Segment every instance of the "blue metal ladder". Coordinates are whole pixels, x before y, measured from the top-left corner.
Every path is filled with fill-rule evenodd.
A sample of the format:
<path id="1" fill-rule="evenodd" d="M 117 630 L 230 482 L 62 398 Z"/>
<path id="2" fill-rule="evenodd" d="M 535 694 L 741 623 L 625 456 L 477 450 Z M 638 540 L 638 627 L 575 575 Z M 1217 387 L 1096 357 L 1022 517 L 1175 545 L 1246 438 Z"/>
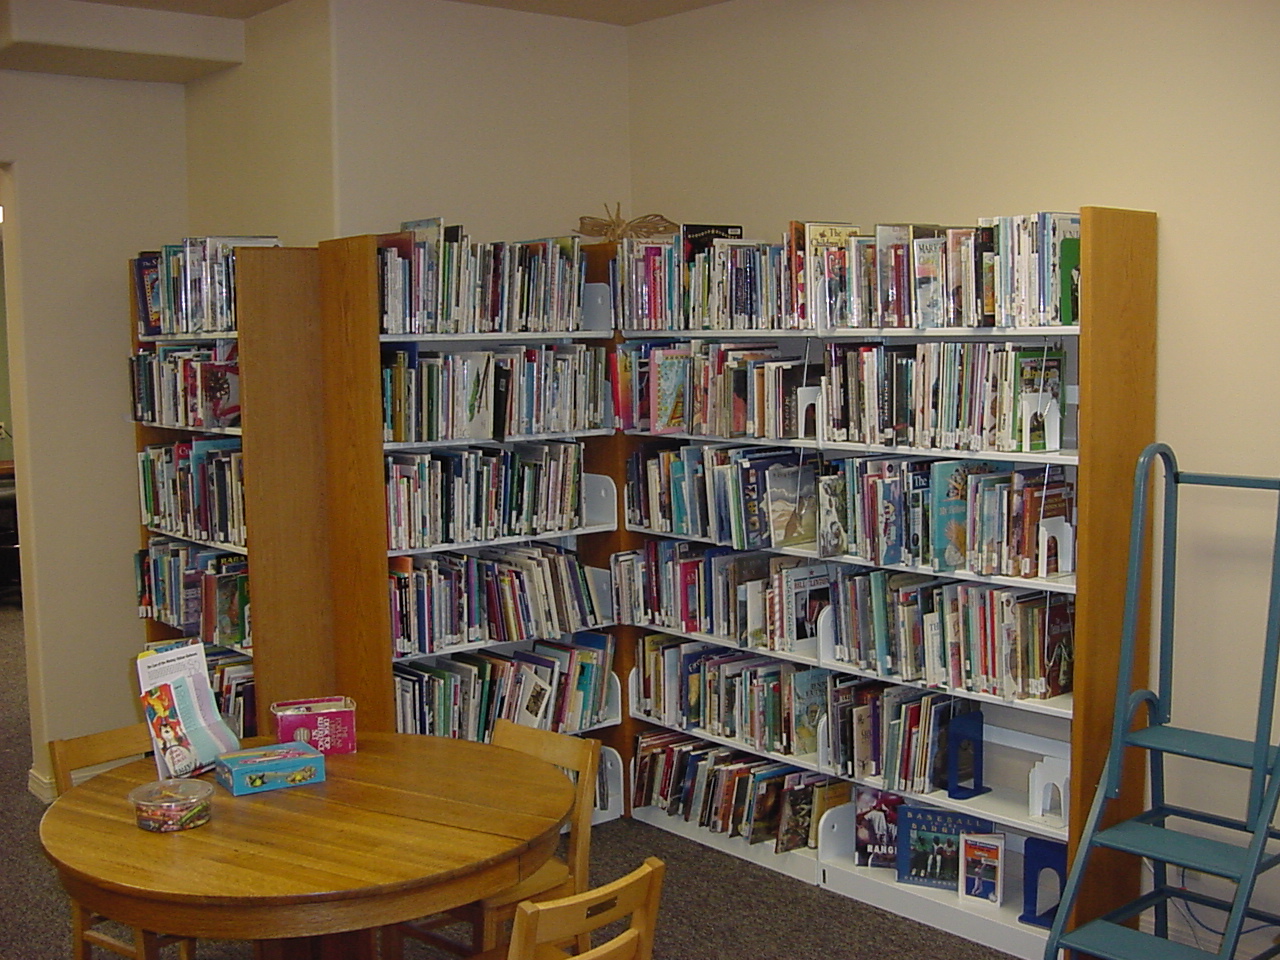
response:
<path id="1" fill-rule="evenodd" d="M 1280 631 L 1280 511 L 1278 507 L 1256 728 L 1252 739 L 1233 738 L 1172 725 L 1174 595 L 1179 487 L 1189 485 L 1280 491 L 1280 479 L 1180 472 L 1172 449 L 1159 443 L 1148 446 L 1139 458 L 1135 474 L 1128 573 L 1114 716 L 1109 752 L 1046 945 L 1045 960 L 1057 960 L 1060 950 L 1108 960 L 1201 960 L 1233 957 L 1246 919 L 1280 926 L 1280 916 L 1249 907 L 1257 876 L 1280 863 L 1280 855 L 1267 841 L 1280 839 L 1280 831 L 1271 826 L 1280 793 L 1280 749 L 1271 742 Z M 1244 816 L 1238 819 L 1170 804 L 1165 798 L 1164 759 L 1167 754 L 1250 771 Z M 1065 930 L 1092 850 L 1106 848 L 1146 859 L 1151 864 L 1150 891 L 1069 932 Z M 1158 651 L 1156 689 L 1131 690 L 1144 581 L 1144 560 L 1149 549 L 1147 515 L 1151 478 L 1159 465 L 1163 476 L 1158 576 Z M 1119 796 L 1123 757 L 1129 747 L 1147 751 L 1150 807 L 1136 816 L 1100 830 L 1107 804 Z M 1169 940 L 1169 906 L 1206 907 L 1224 920 L 1217 952 Z M 1224 878 L 1236 885 L 1230 900 L 1188 890 L 1175 881 L 1182 868 Z M 1127 924 L 1149 912 L 1151 934 Z M 1254 960 L 1280 956 L 1280 944 L 1255 955 Z M 1211 839 L 1207 833 L 1232 839 Z"/>

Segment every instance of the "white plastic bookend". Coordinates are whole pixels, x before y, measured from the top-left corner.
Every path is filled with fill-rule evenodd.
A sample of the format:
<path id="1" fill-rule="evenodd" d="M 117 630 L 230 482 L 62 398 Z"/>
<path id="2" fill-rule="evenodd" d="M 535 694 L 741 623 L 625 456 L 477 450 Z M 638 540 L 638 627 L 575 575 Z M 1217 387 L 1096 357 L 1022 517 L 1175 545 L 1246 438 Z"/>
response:
<path id="1" fill-rule="evenodd" d="M 1038 576 L 1043 579 L 1052 575 L 1074 573 L 1074 527 L 1063 517 L 1052 517 L 1041 520 L 1038 526 Z"/>
<path id="2" fill-rule="evenodd" d="M 1046 757 L 1034 764 L 1029 775 L 1029 815 L 1034 818 L 1059 818 L 1065 823 L 1068 818 L 1069 775 L 1070 767 L 1067 759 L 1056 757 Z"/>

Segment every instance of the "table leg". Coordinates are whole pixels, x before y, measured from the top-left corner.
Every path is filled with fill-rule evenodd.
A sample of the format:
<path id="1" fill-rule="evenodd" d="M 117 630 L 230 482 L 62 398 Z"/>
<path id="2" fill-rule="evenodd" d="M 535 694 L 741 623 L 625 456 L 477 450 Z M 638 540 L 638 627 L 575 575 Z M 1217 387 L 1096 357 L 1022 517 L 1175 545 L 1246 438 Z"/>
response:
<path id="1" fill-rule="evenodd" d="M 255 960 L 377 960 L 377 929 L 346 932 L 318 937 L 278 939 L 255 942 Z"/>

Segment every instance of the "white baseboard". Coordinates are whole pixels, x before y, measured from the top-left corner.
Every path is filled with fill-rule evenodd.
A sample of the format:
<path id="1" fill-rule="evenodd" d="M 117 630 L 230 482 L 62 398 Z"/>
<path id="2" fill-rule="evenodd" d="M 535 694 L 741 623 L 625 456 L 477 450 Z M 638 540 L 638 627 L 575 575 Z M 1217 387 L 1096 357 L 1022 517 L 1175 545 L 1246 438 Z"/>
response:
<path id="1" fill-rule="evenodd" d="M 56 795 L 54 783 L 51 777 L 40 774 L 33 768 L 28 771 L 28 790 L 41 801 L 47 804 L 52 802 Z"/>

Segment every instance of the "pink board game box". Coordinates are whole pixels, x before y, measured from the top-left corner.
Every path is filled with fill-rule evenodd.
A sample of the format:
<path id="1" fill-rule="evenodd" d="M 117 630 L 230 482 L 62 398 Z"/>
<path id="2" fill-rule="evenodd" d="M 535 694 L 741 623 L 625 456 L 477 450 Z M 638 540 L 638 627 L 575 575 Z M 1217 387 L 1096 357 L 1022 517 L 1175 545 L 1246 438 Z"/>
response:
<path id="1" fill-rule="evenodd" d="M 277 737 L 280 742 L 299 741 L 310 744 L 325 754 L 356 752 L 355 703 L 350 697 L 334 696 L 277 702 L 272 704 L 271 709 L 276 719 Z"/>

